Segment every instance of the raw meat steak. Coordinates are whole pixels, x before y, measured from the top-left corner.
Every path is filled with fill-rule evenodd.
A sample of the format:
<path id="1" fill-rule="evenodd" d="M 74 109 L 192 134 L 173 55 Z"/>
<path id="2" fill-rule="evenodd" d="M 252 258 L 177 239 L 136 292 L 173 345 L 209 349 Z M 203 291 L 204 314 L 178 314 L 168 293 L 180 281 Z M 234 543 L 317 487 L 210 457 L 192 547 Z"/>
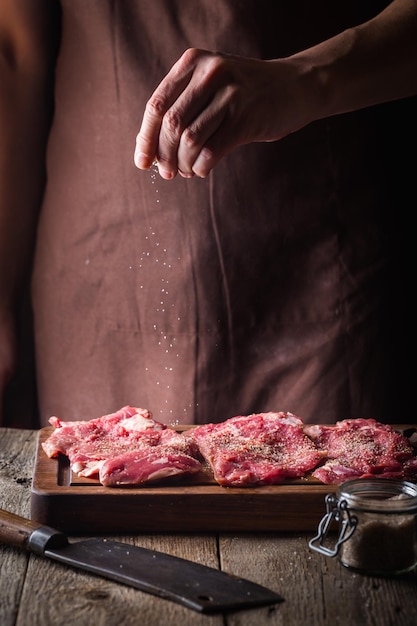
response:
<path id="1" fill-rule="evenodd" d="M 195 450 L 190 441 L 186 441 L 174 431 L 167 432 L 165 425 L 155 421 L 148 410 L 127 406 L 114 413 L 87 421 L 65 422 L 56 417 L 51 417 L 49 421 L 55 427 L 55 431 L 42 445 L 45 452 L 51 459 L 61 453 L 68 457 L 72 471 L 80 476 L 98 476 L 103 465 L 108 461 L 113 463 L 113 468 L 119 456 L 131 454 L 132 469 L 128 465 L 128 456 L 124 461 L 123 484 L 132 484 L 132 476 L 138 472 L 137 461 L 140 455 L 147 459 L 148 470 L 142 462 L 141 478 L 140 482 L 144 482 L 147 473 L 149 480 L 177 474 L 181 471 L 191 473 L 199 470 L 201 464 L 195 459 L 185 458 L 190 452 Z M 103 473 L 107 484 L 116 484 L 117 480 L 108 464 Z M 158 474 L 155 467 L 151 472 L 151 456 L 154 466 L 158 455 L 160 459 Z"/>
<path id="2" fill-rule="evenodd" d="M 158 431 L 158 442 L 154 439 L 151 441 L 145 440 L 135 449 L 105 461 L 99 470 L 99 481 L 106 486 L 134 485 L 163 479 L 181 474 L 193 474 L 201 470 L 201 464 L 196 457 L 198 453 L 193 441 L 170 429 Z"/>
<path id="3" fill-rule="evenodd" d="M 391 426 L 382 424 L 373 419 L 356 418 L 340 421 L 333 425 L 323 425 L 305 426 L 304 431 L 315 443 L 318 448 L 326 452 L 327 458 L 325 463 L 313 471 L 312 476 L 327 484 L 338 484 L 350 479 L 370 476 L 392 478 L 411 478 L 417 476 L 417 459 L 413 453 L 413 449 L 407 438 L 394 430 Z"/>
<path id="4" fill-rule="evenodd" d="M 165 428 L 166 426 L 153 420 L 151 414 L 148 410 L 130 406 L 126 406 L 115 412 L 95 419 L 79 421 L 64 421 L 55 416 L 49 417 L 49 422 L 55 429 L 51 436 L 42 444 L 45 451 L 50 458 L 55 456 L 59 453 L 66 454 L 68 449 L 82 440 L 88 439 L 93 440 L 107 432 L 120 430 L 120 432 L 141 431 L 148 429 Z"/>
<path id="5" fill-rule="evenodd" d="M 247 486 L 282 483 L 287 478 L 303 477 L 308 471 L 317 466 L 324 454 L 316 448 L 315 444 L 303 433 L 303 424 L 300 418 L 288 412 L 269 412 L 244 416 L 237 416 L 220 423 L 212 423 L 196 427 L 188 431 L 187 435 L 196 442 L 202 455 L 212 468 L 215 480 L 222 486 Z"/>

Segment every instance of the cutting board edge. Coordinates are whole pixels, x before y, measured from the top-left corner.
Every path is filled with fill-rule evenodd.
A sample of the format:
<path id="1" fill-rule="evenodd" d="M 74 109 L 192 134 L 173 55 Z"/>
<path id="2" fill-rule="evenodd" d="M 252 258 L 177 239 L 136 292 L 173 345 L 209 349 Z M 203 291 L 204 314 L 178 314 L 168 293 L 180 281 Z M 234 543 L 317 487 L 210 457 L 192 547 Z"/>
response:
<path id="1" fill-rule="evenodd" d="M 57 460 L 48 459 L 41 447 L 41 443 L 53 429 L 46 427 L 39 432 L 31 493 L 31 516 L 32 520 L 72 534 L 160 532 L 291 532 L 314 531 L 325 512 L 325 495 L 337 490 L 337 485 L 326 485 L 319 483 L 287 484 L 257 487 L 225 488 L 218 485 L 176 485 L 133 488 L 106 488 L 101 485 L 65 486 L 57 485 Z M 395 428 L 414 429 L 415 425 L 404 425 Z"/>

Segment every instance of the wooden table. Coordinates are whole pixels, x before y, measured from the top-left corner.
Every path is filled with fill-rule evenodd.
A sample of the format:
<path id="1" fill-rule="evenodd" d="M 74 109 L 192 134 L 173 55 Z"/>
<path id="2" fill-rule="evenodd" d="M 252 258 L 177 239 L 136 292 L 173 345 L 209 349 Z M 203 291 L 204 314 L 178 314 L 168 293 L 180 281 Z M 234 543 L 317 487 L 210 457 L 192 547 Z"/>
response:
<path id="1" fill-rule="evenodd" d="M 335 559 L 328 558 L 310 550 L 307 544 L 312 534 L 288 533 L 229 533 L 137 535 L 117 538 L 134 544 L 159 550 L 196 561 L 247 578 L 272 589 L 284 597 L 284 602 L 270 607 L 252 609 L 224 615 L 203 615 L 174 603 L 110 581 L 72 569 L 52 561 L 0 544 L 0 626 L 163 626 L 264 626 L 352 626 L 414 626 L 417 622 L 417 572 L 396 578 L 381 578 L 358 575 L 346 569 Z M 0 432 L 0 507 L 26 517 L 30 516 L 30 496 L 37 431 L 2 428 Z"/>

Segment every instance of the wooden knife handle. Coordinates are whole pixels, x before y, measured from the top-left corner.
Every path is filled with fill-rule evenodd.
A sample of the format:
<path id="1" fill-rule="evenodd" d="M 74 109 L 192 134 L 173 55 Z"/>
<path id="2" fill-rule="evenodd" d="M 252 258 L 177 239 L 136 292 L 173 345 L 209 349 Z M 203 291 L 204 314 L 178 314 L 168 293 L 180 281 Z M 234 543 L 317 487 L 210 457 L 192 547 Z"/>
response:
<path id="1" fill-rule="evenodd" d="M 28 549 L 28 540 L 33 531 L 40 527 L 42 525 L 4 510 L 0 509 L 0 542 L 17 547 Z"/>

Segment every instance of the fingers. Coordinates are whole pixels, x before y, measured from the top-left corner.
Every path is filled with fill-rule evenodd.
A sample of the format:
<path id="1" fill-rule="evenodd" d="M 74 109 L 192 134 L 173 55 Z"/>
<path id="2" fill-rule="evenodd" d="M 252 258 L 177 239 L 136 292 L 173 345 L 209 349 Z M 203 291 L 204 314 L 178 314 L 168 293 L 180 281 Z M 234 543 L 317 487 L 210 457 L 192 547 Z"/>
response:
<path id="1" fill-rule="evenodd" d="M 136 138 L 136 143 L 134 157 L 135 166 L 141 169 L 149 169 L 155 160 L 157 149 L 158 137 L 162 121 L 164 106 L 160 101 L 154 99 L 148 101 L 145 111 L 140 131 Z"/>
<path id="2" fill-rule="evenodd" d="M 221 127 L 225 119 L 226 114 L 226 110 L 221 104 L 221 97 L 216 97 L 184 130 L 181 135 L 177 151 L 177 158 L 178 170 L 181 175 L 185 177 L 191 177 L 195 175 L 202 177 L 207 176 L 212 166 L 213 156 L 210 147 L 210 142 Z"/>
<path id="3" fill-rule="evenodd" d="M 136 139 L 134 162 L 139 169 L 148 169 L 156 160 L 161 177 L 168 180 L 174 178 L 178 172 L 184 177 L 201 176 L 207 175 L 207 163 L 212 160 L 205 158 L 209 151 L 208 147 L 202 154 L 203 148 L 222 123 L 225 115 L 222 99 L 227 81 L 223 56 L 202 50 L 189 49 L 183 55 L 154 92 L 146 107 L 140 131 Z M 200 165 L 195 170 L 193 166 L 198 157 Z"/>
<path id="4" fill-rule="evenodd" d="M 193 145 L 194 129 L 198 128 L 198 122 L 201 112 L 205 110 L 208 96 L 197 75 L 194 73 L 186 88 L 164 115 L 160 129 L 157 148 L 157 158 L 159 173 L 165 179 L 173 179 L 179 170 L 186 176 L 189 169 L 185 161 L 180 164 L 178 153 L 181 141 Z"/>
<path id="5" fill-rule="evenodd" d="M 148 169 L 156 160 L 161 177 L 169 181 L 178 174 L 186 178 L 194 176 L 205 177 L 222 157 L 236 146 L 253 141 L 266 141 L 276 138 L 275 119 L 279 119 L 271 97 L 275 66 L 265 61 L 259 61 L 199 50 L 190 49 L 182 56 L 158 87 L 147 104 L 140 132 L 137 137 L 135 163 L 139 169 Z"/>
<path id="6" fill-rule="evenodd" d="M 189 176 L 196 175 L 205 178 L 220 158 L 230 151 L 240 135 L 236 128 L 239 118 L 236 114 L 234 103 L 236 94 L 235 86 L 227 85 L 218 91 L 210 103 L 190 125 L 186 128 L 182 134 L 178 148 L 178 167 L 181 174 L 185 173 Z"/>
<path id="7" fill-rule="evenodd" d="M 176 153 L 182 132 L 190 119 L 197 114 L 200 107 L 201 93 L 198 80 L 193 79 L 194 68 L 197 61 L 206 52 L 194 49 L 189 49 L 181 57 L 162 81 L 149 100 L 146 106 L 140 130 L 136 138 L 136 144 L 134 158 L 135 165 L 140 169 L 149 169 L 157 159 L 160 172 L 165 178 L 171 178 L 176 174 L 177 168 Z"/>

